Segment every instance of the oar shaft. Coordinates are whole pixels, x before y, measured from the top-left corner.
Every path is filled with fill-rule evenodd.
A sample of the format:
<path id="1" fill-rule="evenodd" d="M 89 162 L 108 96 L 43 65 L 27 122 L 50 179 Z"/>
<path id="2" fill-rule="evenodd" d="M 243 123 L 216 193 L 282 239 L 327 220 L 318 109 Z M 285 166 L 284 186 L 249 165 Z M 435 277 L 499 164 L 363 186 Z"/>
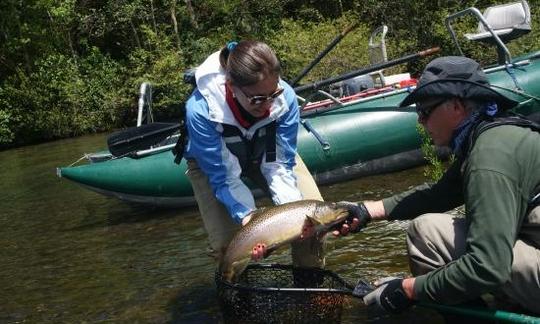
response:
<path id="1" fill-rule="evenodd" d="M 290 84 L 294 87 L 318 62 L 332 50 L 346 35 L 358 25 L 358 23 L 353 23 L 344 29 L 339 35 L 335 37 L 329 45 L 321 52 L 319 54 L 296 78 L 292 80 Z"/>
<path id="2" fill-rule="evenodd" d="M 439 51 L 441 49 L 438 47 L 434 47 L 426 50 L 411 54 L 392 60 L 385 62 L 375 64 L 370 66 L 346 73 L 336 77 L 323 80 L 313 83 L 293 88 L 297 93 L 308 90 L 314 90 L 333 83 L 352 78 L 356 76 L 366 74 L 386 68 L 419 59 L 433 54 Z"/>

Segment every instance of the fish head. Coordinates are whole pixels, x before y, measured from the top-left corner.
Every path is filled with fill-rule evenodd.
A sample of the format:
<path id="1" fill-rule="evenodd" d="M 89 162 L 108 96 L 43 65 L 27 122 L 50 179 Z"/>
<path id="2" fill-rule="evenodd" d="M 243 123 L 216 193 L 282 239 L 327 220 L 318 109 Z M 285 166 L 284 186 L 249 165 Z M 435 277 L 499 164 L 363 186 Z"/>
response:
<path id="1" fill-rule="evenodd" d="M 348 209 L 341 206 L 334 202 L 325 202 L 318 205 L 315 212 L 310 219 L 315 226 L 321 226 L 325 228 L 328 228 L 341 222 L 345 220 L 349 215 Z"/>

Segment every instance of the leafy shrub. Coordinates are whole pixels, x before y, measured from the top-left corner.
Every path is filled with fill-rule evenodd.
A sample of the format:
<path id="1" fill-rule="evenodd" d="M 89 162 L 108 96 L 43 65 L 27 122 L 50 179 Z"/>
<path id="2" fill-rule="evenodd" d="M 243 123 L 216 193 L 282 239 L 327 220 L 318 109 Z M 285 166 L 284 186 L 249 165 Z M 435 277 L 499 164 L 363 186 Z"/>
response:
<path id="1" fill-rule="evenodd" d="M 12 142 L 14 138 L 14 134 L 10 128 L 10 122 L 11 116 L 9 112 L 4 110 L 0 109 L 0 145 L 5 144 L 11 143 Z"/>
<path id="2" fill-rule="evenodd" d="M 115 91 L 120 83 L 121 69 L 118 64 L 95 51 L 85 59 L 78 61 L 71 57 L 60 54 L 51 54 L 36 62 L 34 72 L 28 75 L 19 70 L 18 74 L 7 79 L 0 90 L 0 101 L 3 105 L 5 111 L 9 111 L 9 131 L 14 136 L 6 137 L 1 144 L 19 144 L 72 136 L 109 129 L 116 119 L 118 103 L 118 97 Z"/>
<path id="3" fill-rule="evenodd" d="M 258 39 L 269 43 L 276 51 L 283 64 L 284 79 L 292 80 L 338 35 L 353 22 L 359 22 L 359 26 L 345 37 L 300 83 L 307 83 L 331 77 L 369 65 L 367 45 L 370 32 L 384 23 L 390 28 L 386 39 L 388 58 L 393 59 L 436 46 L 441 46 L 440 55 L 456 54 L 455 47 L 444 23 L 446 16 L 472 6 L 482 9 L 505 1 L 498 0 L 446 2 L 422 0 L 397 4 L 391 1 L 312 0 L 150 1 L 25 1 L 5 0 L 0 6 L 4 13 L 0 28 L 0 148 L 107 130 L 134 123 L 139 85 L 144 81 L 152 82 L 154 89 L 154 109 L 158 118 L 176 118 L 191 90 L 182 80 L 184 70 L 198 65 L 211 53 L 217 50 L 229 40 Z M 531 3 L 533 32 L 510 43 L 509 47 L 514 57 L 540 48 L 540 10 Z M 459 38 L 464 52 L 484 64 L 492 63 L 497 59 L 494 48 Z M 406 71 L 418 74 L 433 56 L 384 70 L 386 75 Z M 474 31 L 478 23 L 471 17 L 460 19 L 454 25 L 458 35 Z"/>

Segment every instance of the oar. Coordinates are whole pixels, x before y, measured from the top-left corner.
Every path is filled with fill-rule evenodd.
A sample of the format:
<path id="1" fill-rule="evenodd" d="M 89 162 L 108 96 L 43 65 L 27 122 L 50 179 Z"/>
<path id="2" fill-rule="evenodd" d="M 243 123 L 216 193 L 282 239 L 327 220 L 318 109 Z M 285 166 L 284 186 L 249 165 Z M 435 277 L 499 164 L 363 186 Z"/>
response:
<path id="1" fill-rule="evenodd" d="M 344 80 L 352 78 L 356 76 L 365 74 L 393 66 L 416 60 L 433 54 L 438 52 L 440 49 L 439 47 L 435 47 L 426 50 L 411 54 L 392 60 L 385 62 L 379 63 L 363 68 L 340 75 L 336 77 L 325 79 L 320 81 L 305 85 L 293 88 L 297 93 L 308 90 L 315 90 L 327 85 Z"/>
<path id="2" fill-rule="evenodd" d="M 299 75 L 290 82 L 291 86 L 295 86 L 314 66 L 325 56 L 347 35 L 350 31 L 357 27 L 358 23 L 354 23 L 344 29 L 339 35 L 334 38 L 330 44 L 328 44 L 326 48 L 306 67 L 303 70 Z"/>

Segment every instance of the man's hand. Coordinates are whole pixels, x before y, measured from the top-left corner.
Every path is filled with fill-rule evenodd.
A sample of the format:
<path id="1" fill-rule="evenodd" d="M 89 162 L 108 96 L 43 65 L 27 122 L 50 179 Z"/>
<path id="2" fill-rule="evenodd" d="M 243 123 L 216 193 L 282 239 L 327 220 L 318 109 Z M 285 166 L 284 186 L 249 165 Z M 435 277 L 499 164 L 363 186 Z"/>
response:
<path id="1" fill-rule="evenodd" d="M 392 277 L 388 277 L 382 279 L 375 283 L 376 289 L 366 295 L 363 299 L 366 306 L 372 307 L 376 307 L 384 311 L 395 314 L 402 312 L 413 305 L 414 301 L 409 298 L 403 287 L 403 279 Z"/>
<path id="2" fill-rule="evenodd" d="M 338 207 L 346 208 L 349 212 L 349 215 L 346 220 L 342 223 L 335 226 L 333 233 L 336 236 L 344 235 L 348 235 L 348 233 L 356 233 L 366 226 L 369 221 L 371 221 L 371 216 L 365 205 L 361 202 L 357 203 L 345 201 L 341 201 L 336 203 Z"/>

